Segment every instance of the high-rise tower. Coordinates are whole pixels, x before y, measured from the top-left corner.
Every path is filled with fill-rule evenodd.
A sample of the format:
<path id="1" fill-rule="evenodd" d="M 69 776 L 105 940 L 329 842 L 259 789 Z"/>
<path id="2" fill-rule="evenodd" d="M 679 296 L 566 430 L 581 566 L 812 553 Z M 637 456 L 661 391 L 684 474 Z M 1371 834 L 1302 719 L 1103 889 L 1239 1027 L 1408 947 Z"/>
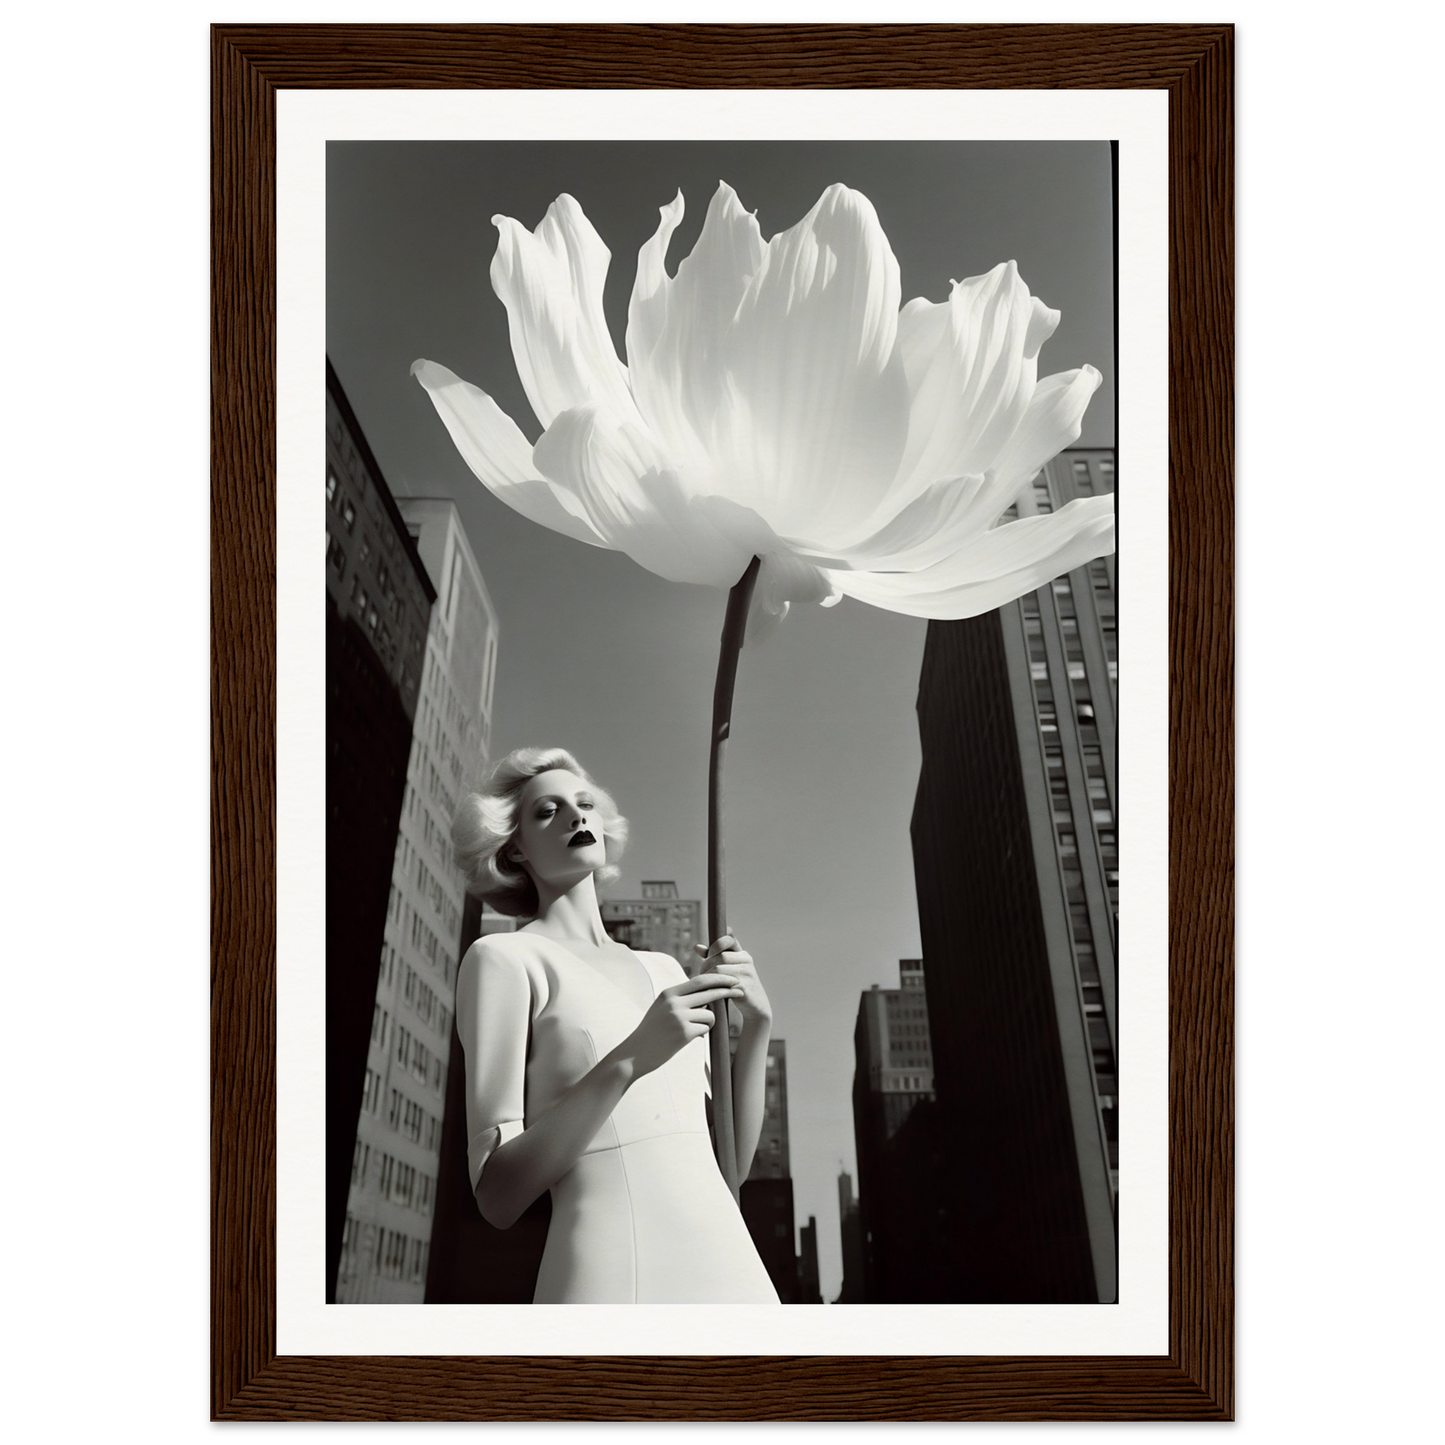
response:
<path id="1" fill-rule="evenodd" d="M 1118 888 L 1115 558 L 1099 559 L 988 615 L 929 625 L 918 700 L 922 760 L 912 831 L 934 1062 L 940 1151 L 948 1163 L 949 1236 L 959 1253 L 941 1263 L 960 1302 L 1112 1301 L 1116 1296 L 1115 1198 L 1117 1187 L 1116 952 Z M 1110 451 L 1072 450 L 1048 463 L 1017 507 L 1024 516 L 1060 509 L 1076 497 L 1114 491 L 1114 457 Z"/>
<path id="2" fill-rule="evenodd" d="M 859 1179 L 864 1295 L 869 1303 L 946 1302 L 937 1256 L 943 1220 L 933 1126 L 933 1063 L 923 965 L 919 959 L 900 960 L 900 987 L 886 989 L 875 986 L 861 996 L 855 1032 L 854 1125 Z"/>
<path id="3" fill-rule="evenodd" d="M 765 1113 L 757 1148 L 748 1176 L 740 1186 L 740 1207 L 749 1231 L 783 1303 L 797 1303 L 799 1286 L 798 1259 L 795 1249 L 795 1208 L 788 1131 L 786 1040 L 770 1039 L 766 1064 Z"/>
<path id="4" fill-rule="evenodd" d="M 437 598 L 426 640 L 400 823 L 394 842 L 392 876 L 360 1120 L 355 1141 L 337 1297 L 342 1302 L 422 1302 L 425 1288 L 452 1039 L 452 1006 L 465 900 L 463 881 L 450 854 L 450 824 L 463 791 L 476 782 L 488 759 L 497 643 L 497 618 L 454 504 L 446 500 L 403 498 L 397 502 L 407 530 L 435 586 Z"/>
<path id="5" fill-rule="evenodd" d="M 345 1226 L 353 1143 L 368 1077 L 367 1062 L 398 826 L 404 799 L 428 626 L 435 592 L 412 538 L 329 360 L 326 367 L 325 510 L 326 548 L 326 843 L 326 1004 L 325 1291 L 333 1301 Z"/>

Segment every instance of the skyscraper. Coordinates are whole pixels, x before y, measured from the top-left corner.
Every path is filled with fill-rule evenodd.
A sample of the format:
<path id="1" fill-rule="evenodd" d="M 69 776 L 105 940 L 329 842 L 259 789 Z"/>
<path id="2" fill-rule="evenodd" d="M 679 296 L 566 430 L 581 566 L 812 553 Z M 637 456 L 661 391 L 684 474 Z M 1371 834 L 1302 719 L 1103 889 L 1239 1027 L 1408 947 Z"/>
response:
<path id="1" fill-rule="evenodd" d="M 341 1302 L 420 1302 L 424 1297 L 453 1031 L 451 1011 L 463 924 L 464 884 L 450 854 L 450 823 L 463 791 L 475 783 L 488 759 L 497 640 L 497 618 L 456 509 L 451 501 L 410 498 L 397 503 L 410 537 L 436 589 L 414 721 L 404 803 L 394 845 L 392 876 L 360 1118 L 356 1134 L 337 1293 Z"/>
<path id="2" fill-rule="evenodd" d="M 766 1072 L 764 1121 L 750 1171 L 740 1190 L 740 1208 L 749 1231 L 783 1303 L 798 1302 L 798 1262 L 795 1250 L 795 1218 L 788 1135 L 786 1041 L 776 1038 L 769 1040 Z"/>
<path id="3" fill-rule="evenodd" d="M 942 1203 L 933 1129 L 933 1067 L 923 966 L 919 959 L 900 960 L 900 986 L 895 989 L 872 988 L 861 996 L 855 1032 L 854 1123 L 859 1176 L 859 1197 L 865 1296 L 869 1303 L 946 1302 L 938 1261 Z"/>
<path id="4" fill-rule="evenodd" d="M 854 1194 L 851 1175 L 841 1169 L 837 1178 L 843 1277 L 839 1294 L 833 1303 L 865 1303 L 863 1237 L 859 1203 Z"/>
<path id="5" fill-rule="evenodd" d="M 922 760 L 912 831 L 934 1061 L 940 1148 L 949 1163 L 950 1238 L 959 1254 L 943 1262 L 960 1302 L 1110 1302 L 1116 1297 L 1117 1081 L 1115 1062 L 1117 851 L 1115 559 L 1094 561 L 981 618 L 929 624 L 918 699 Z M 1112 452 L 1072 450 L 1049 462 L 1017 507 L 1024 516 L 1056 510 L 1076 497 L 1114 491 Z"/>
<path id="6" fill-rule="evenodd" d="M 765 1114 L 757 1148 L 748 1179 L 781 1179 L 790 1177 L 786 1040 L 774 1038 L 769 1040 L 765 1094 Z"/>
<path id="7" fill-rule="evenodd" d="M 810 1216 L 807 1223 L 801 1227 L 798 1266 L 799 1292 L 798 1304 L 821 1304 L 820 1281 L 816 1216 Z"/>
<path id="8" fill-rule="evenodd" d="M 334 1299 L 358 1117 L 367 1080 L 367 1059 L 397 833 L 405 789 L 428 626 L 435 593 L 412 538 L 329 360 L 326 367 L 326 900 L 326 1123 L 325 1288 L 328 1301 Z"/>

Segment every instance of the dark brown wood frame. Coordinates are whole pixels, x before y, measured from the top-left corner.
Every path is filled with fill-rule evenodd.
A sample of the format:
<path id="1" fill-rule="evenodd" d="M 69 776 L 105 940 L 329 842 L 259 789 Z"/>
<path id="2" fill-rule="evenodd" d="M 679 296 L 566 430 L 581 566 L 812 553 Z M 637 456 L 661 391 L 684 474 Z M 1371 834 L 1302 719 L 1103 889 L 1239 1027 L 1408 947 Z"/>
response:
<path id="1" fill-rule="evenodd" d="M 212 59 L 212 1411 L 215 1419 L 1232 1419 L 1233 1379 L 1233 27 L 1196 25 L 936 26 L 213 26 Z M 1166 1357 L 278 1357 L 276 1352 L 276 91 L 282 88 L 1165 88 L 1170 96 L 1170 1350 Z"/>

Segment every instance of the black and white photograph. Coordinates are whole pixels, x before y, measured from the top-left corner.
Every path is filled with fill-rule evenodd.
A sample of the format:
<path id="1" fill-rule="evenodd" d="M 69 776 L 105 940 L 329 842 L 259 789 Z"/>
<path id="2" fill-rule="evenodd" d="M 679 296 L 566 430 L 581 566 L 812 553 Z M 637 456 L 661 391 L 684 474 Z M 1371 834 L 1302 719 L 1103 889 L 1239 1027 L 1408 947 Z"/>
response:
<path id="1" fill-rule="evenodd" d="M 234 17 L 202 25 L 202 1364 L 202 1428 L 601 1432 L 1058 1432 L 1165 1427 L 1234 1434 L 1247 1422 L 1248 1262 L 1248 754 L 1248 43 L 1238 17 Z"/>
<path id="2" fill-rule="evenodd" d="M 1121 1092 L 1120 839 L 1116 505 L 1130 479 L 1117 448 L 1117 153 L 1109 141 L 407 141 L 330 141 L 325 169 L 326 1034 L 325 1299 L 336 1304 L 1114 1304 L 1118 1298 Z"/>

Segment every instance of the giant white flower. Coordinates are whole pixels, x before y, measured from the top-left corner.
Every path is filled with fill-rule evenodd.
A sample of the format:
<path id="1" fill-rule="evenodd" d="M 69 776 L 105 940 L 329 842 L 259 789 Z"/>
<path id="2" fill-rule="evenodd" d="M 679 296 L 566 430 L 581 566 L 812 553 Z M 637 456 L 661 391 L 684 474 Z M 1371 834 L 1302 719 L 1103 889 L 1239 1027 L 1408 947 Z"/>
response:
<path id="1" fill-rule="evenodd" d="M 988 611 L 1114 548 L 1112 497 L 1078 499 L 1053 514 L 999 522 L 1044 463 L 1078 438 L 1085 408 L 1101 377 L 1093 367 L 1037 378 L 1038 354 L 1060 317 L 1030 294 L 1012 261 L 954 285 L 946 302 L 901 301 L 899 267 L 870 201 L 842 185 L 831 186 L 798 224 L 766 242 L 729 185 L 714 195 L 697 246 L 669 278 L 664 253 L 684 211 L 682 194 L 662 209 L 659 229 L 641 249 L 629 309 L 624 366 L 608 333 L 601 300 L 611 254 L 575 200 L 562 194 L 533 233 L 501 215 L 491 280 L 508 313 L 515 365 L 543 432 L 535 448 L 487 394 L 431 360 L 413 366 L 470 469 L 498 498 L 529 518 L 584 543 L 616 549 L 668 580 L 732 587 L 758 555 L 753 621 L 779 619 L 792 601 L 836 602 L 841 594 L 922 618 L 960 618 Z"/>

